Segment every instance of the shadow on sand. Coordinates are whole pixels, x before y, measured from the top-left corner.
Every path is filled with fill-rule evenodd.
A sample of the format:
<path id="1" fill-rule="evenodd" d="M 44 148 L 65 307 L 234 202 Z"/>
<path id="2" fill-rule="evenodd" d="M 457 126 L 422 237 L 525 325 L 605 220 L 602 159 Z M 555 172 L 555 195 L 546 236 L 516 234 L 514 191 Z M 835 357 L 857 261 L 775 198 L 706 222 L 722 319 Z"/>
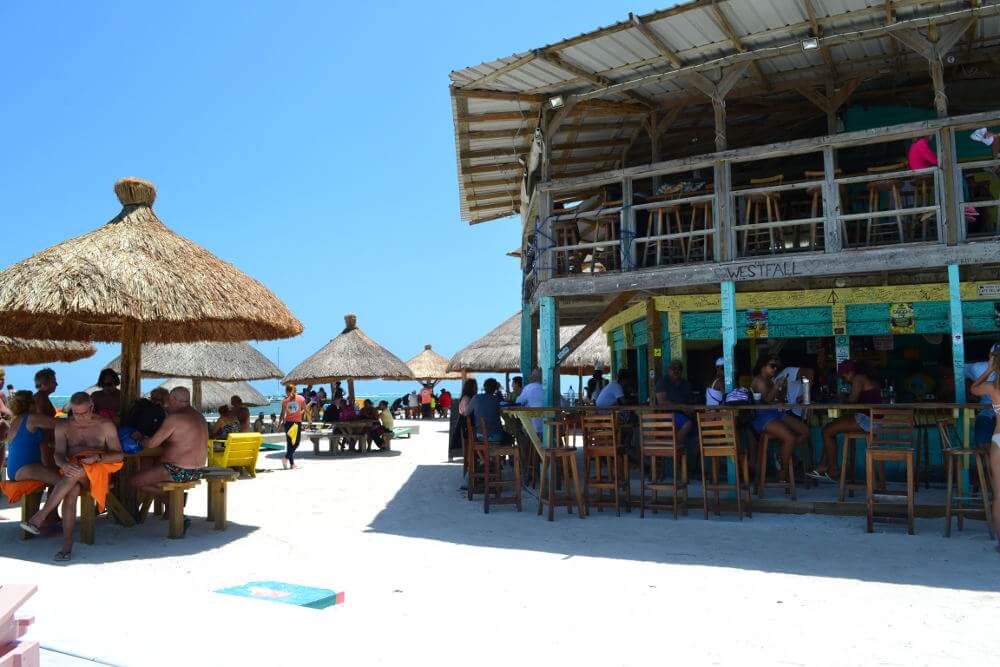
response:
<path id="1" fill-rule="evenodd" d="M 522 514 L 509 505 L 493 508 L 490 514 L 484 514 L 480 495 L 471 503 L 459 488 L 463 481 L 461 464 L 420 465 L 369 527 L 369 531 L 481 547 L 542 551 L 573 557 L 588 557 L 727 568 L 969 590 L 1000 592 L 1000 578 L 985 575 L 995 569 L 998 557 L 981 521 L 968 521 L 964 532 L 943 538 L 943 520 L 917 520 L 917 536 L 907 536 L 904 527 L 897 525 L 878 526 L 876 534 L 865 534 L 863 517 L 798 516 L 755 513 L 752 519 L 740 522 L 731 514 L 704 520 L 700 509 L 674 520 L 670 514 L 649 514 L 641 520 L 637 508 L 617 518 L 614 512 L 593 512 L 584 521 L 560 508 L 552 524 L 536 514 L 537 495 L 526 488 Z"/>

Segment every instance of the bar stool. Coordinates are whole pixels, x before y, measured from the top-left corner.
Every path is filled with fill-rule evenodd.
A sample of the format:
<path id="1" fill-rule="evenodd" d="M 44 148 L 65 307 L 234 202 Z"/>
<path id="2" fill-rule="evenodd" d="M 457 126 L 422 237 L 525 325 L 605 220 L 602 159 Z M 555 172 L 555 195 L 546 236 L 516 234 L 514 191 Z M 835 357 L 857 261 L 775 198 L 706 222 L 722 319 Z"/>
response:
<path id="1" fill-rule="evenodd" d="M 914 200 L 915 207 L 933 206 L 935 199 L 935 180 L 932 174 L 915 176 L 913 181 L 914 189 Z M 919 224 L 921 231 L 920 241 L 928 241 L 929 221 L 936 218 L 936 216 L 932 211 L 912 217 L 911 221 L 915 228 Z M 915 237 L 916 233 L 911 233 L 911 238 Z"/>
<path id="2" fill-rule="evenodd" d="M 766 478 L 767 464 L 767 454 L 769 445 L 773 444 L 781 446 L 781 440 L 765 432 L 760 434 L 758 440 L 757 498 L 763 498 L 766 486 L 779 487 L 784 487 L 786 495 L 790 495 L 792 500 L 797 500 L 794 464 L 794 456 L 788 461 L 782 462 L 783 468 L 787 473 L 786 481 L 767 482 Z M 795 449 L 802 449 L 801 463 L 804 478 L 808 479 L 805 475 L 807 468 L 807 461 L 813 461 L 811 447 L 808 440 L 802 446 Z"/>
<path id="3" fill-rule="evenodd" d="M 720 515 L 720 491 L 727 490 L 736 491 L 737 514 L 742 522 L 744 513 L 742 495 L 746 492 L 746 517 L 752 518 L 752 510 L 748 462 L 746 452 L 740 452 L 737 431 L 734 416 L 731 411 L 699 412 L 697 416 L 702 460 L 702 488 L 705 520 L 709 518 L 708 503 L 709 487 L 706 476 L 706 459 L 712 459 L 712 489 L 715 495 L 715 514 Z M 735 471 L 734 483 L 721 485 L 718 481 L 718 459 L 732 459 Z"/>
<path id="4" fill-rule="evenodd" d="M 683 514 L 687 515 L 688 485 L 686 444 L 677 440 L 675 414 L 671 412 L 665 413 L 645 413 L 640 416 L 639 430 L 640 446 L 640 472 L 641 482 L 640 505 L 640 518 L 644 518 L 644 512 L 648 504 L 651 510 L 655 511 L 671 509 L 676 520 L 678 513 L 678 501 L 681 501 L 680 509 Z M 668 483 L 659 481 L 659 466 L 666 468 L 667 460 L 671 461 L 673 469 L 672 480 Z M 658 493 L 671 492 L 670 506 L 659 501 Z M 647 458 L 650 462 L 649 471 L 650 482 L 647 482 Z M 647 490 L 652 491 L 652 497 L 648 499 Z"/>
<path id="5" fill-rule="evenodd" d="M 899 181 L 894 179 L 872 181 L 868 183 L 868 213 L 880 211 L 882 193 L 888 196 L 888 206 L 885 211 L 901 208 Z M 892 216 L 880 218 L 868 218 L 866 230 L 866 245 L 873 245 L 873 236 L 876 245 L 890 238 L 895 231 L 898 243 L 904 243 L 904 233 L 901 215 L 896 215 L 895 223 L 891 222 Z M 907 161 L 887 165 L 867 168 L 867 173 L 872 174 L 890 173 L 907 169 Z M 890 222 L 881 222 L 888 219 Z"/>
<path id="6" fill-rule="evenodd" d="M 573 246 L 579 244 L 579 236 L 576 222 L 572 221 L 562 221 L 555 224 L 554 233 L 554 241 L 555 247 L 560 247 Z M 570 269 L 575 264 L 573 260 L 576 251 L 559 251 L 555 253 L 555 269 L 557 275 L 565 275 L 571 273 Z"/>
<path id="7" fill-rule="evenodd" d="M 784 236 L 782 227 L 768 227 L 764 229 L 754 229 L 747 227 L 743 231 L 742 255 L 760 254 L 761 250 L 773 254 L 777 251 L 784 251 Z M 745 225 L 759 225 L 761 221 L 761 215 L 763 211 L 765 217 L 764 222 L 769 223 L 781 221 L 780 207 L 781 203 L 781 195 L 777 192 L 760 193 L 746 196 L 746 206 Z M 783 175 L 779 174 L 771 177 L 750 180 L 750 185 L 756 187 L 782 185 Z M 775 243 L 775 229 L 780 243 Z"/>
<path id="8" fill-rule="evenodd" d="M 945 522 L 945 537 L 951 537 L 951 518 L 953 513 L 957 516 L 958 530 L 964 530 L 964 518 L 966 514 L 978 513 L 979 508 L 974 505 L 970 506 L 966 503 L 981 503 L 989 538 L 994 538 L 990 496 L 991 485 L 989 477 L 988 455 L 980 448 L 955 447 L 948 431 L 954 426 L 954 420 L 946 419 L 937 422 L 947 483 Z M 961 479 L 964 460 L 970 457 L 974 458 L 980 490 L 980 496 L 972 495 L 971 489 L 969 496 L 953 495 L 953 483 L 961 488 Z"/>
<path id="9" fill-rule="evenodd" d="M 565 421 L 546 422 L 555 428 L 554 441 L 562 444 L 543 449 L 541 479 L 539 490 L 537 514 L 542 516 L 544 504 L 548 503 L 548 521 L 554 521 L 555 507 L 565 506 L 571 515 L 574 504 L 577 508 L 579 517 L 583 519 L 587 514 L 580 491 L 579 477 L 576 456 L 577 448 L 566 444 L 568 436 L 565 430 L 569 424 Z M 561 472 L 562 492 L 557 491 L 560 471 Z"/>
<path id="10" fill-rule="evenodd" d="M 622 504 L 627 511 L 631 511 L 631 499 L 628 458 L 625 448 L 620 446 L 619 439 L 617 412 L 610 415 L 582 415 L 584 470 L 584 508 L 589 515 L 591 503 L 601 511 L 606 507 L 614 508 L 620 517 Z"/>
<path id="11" fill-rule="evenodd" d="M 589 255 L 582 260 L 581 271 L 585 273 L 592 273 L 616 270 L 620 267 L 618 247 L 617 228 L 619 221 L 616 213 L 614 217 L 606 216 L 595 220 L 587 219 L 577 220 L 580 242 L 606 243 L 608 244 L 592 248 Z M 581 226 L 588 226 L 592 229 L 587 233 L 580 229 Z"/>
<path id="12" fill-rule="evenodd" d="M 711 231 L 713 228 L 712 201 L 692 203 L 689 230 L 690 232 L 703 231 Z M 702 261 L 708 261 L 712 253 L 711 234 L 689 237 L 684 261 L 689 262 L 693 254 L 699 251 L 702 255 Z"/>
<path id="13" fill-rule="evenodd" d="M 658 266 L 662 263 L 664 246 L 666 249 L 666 259 L 669 264 L 675 255 L 674 250 L 675 245 L 680 246 L 680 250 L 676 257 L 685 257 L 687 253 L 687 239 L 679 239 L 650 241 L 645 244 L 643 262 L 643 266 Z M 660 236 L 683 232 L 680 206 L 666 206 L 655 210 L 655 218 L 649 226 L 649 236 Z M 649 263 L 652 256 L 653 263 Z"/>
<path id="14" fill-rule="evenodd" d="M 914 485 L 915 451 L 913 445 L 913 410 L 880 409 L 871 411 L 871 430 L 868 437 L 868 448 L 866 452 L 866 498 L 867 532 L 873 532 L 876 506 L 876 496 L 906 496 L 906 521 L 908 534 L 914 534 Z M 881 468 L 885 462 L 903 462 L 906 469 L 906 493 L 890 492 L 883 488 L 876 494 L 874 469 L 876 464 Z M 888 520 L 899 518 L 882 515 L 879 519 Z"/>
<path id="15" fill-rule="evenodd" d="M 518 447 L 491 443 L 487 440 L 488 434 L 484 418 L 480 420 L 481 439 L 472 427 L 471 417 L 466 416 L 467 426 L 471 435 L 472 464 L 470 470 L 468 484 L 468 498 L 472 500 L 475 482 L 482 481 L 484 513 L 489 513 L 490 504 L 514 504 L 518 512 L 522 511 L 520 451 Z M 513 480 L 503 480 L 503 462 L 506 457 L 512 458 L 513 470 Z M 514 495 L 507 497 L 501 495 L 506 488 L 512 488 Z M 481 472 L 476 469 L 481 465 Z M 491 493 L 495 498 L 490 499 Z"/>
<path id="16" fill-rule="evenodd" d="M 838 499 L 840 503 L 845 501 L 845 493 L 853 498 L 855 494 L 855 489 L 864 489 L 866 485 L 857 483 L 856 466 L 856 443 L 860 442 L 864 447 L 868 447 L 868 434 L 845 434 L 841 460 L 840 488 Z M 847 482 L 848 468 L 848 461 L 850 465 L 850 483 Z"/>

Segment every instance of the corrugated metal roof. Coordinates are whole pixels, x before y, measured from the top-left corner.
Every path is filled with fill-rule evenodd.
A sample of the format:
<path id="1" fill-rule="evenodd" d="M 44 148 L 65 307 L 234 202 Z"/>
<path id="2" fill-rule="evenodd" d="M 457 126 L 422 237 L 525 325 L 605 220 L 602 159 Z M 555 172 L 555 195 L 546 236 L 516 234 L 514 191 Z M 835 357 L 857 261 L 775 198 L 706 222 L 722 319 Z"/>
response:
<path id="1" fill-rule="evenodd" d="M 544 57 L 550 52 L 574 67 L 615 83 L 673 71 L 673 65 L 630 19 L 561 42 L 451 72 L 452 91 L 483 90 L 522 94 L 531 99 L 504 99 L 456 98 L 453 106 L 462 218 L 474 223 L 517 213 L 519 203 L 509 194 L 519 192 L 522 171 L 515 156 L 526 154 L 542 101 L 555 92 L 564 95 L 599 88 L 590 77 L 581 77 Z M 762 86 L 781 85 L 827 66 L 821 49 L 807 51 L 791 48 L 813 33 L 813 25 L 803 0 L 698 0 L 638 17 L 687 66 L 709 66 L 712 62 L 741 52 L 784 47 L 781 51 L 754 61 L 758 70 L 748 71 L 732 95 L 761 92 Z M 902 48 L 887 34 L 869 34 L 846 40 L 851 32 L 884 27 L 886 20 L 885 0 L 811 0 L 823 39 L 842 36 L 845 40 L 828 47 L 829 58 L 839 70 L 850 75 L 899 54 Z M 642 82 L 630 92 L 608 91 L 599 98 L 635 106 L 637 96 L 667 106 L 672 99 L 699 98 L 700 94 L 675 76 Z M 612 145 L 572 150 L 571 158 L 555 165 L 555 175 L 605 168 L 621 159 L 623 146 Z M 947 15 L 970 8 L 966 0 L 895 0 L 895 21 Z M 588 122 L 604 123 L 604 127 L 575 135 L 578 141 L 592 143 L 630 137 L 636 130 L 608 126 L 638 118 L 611 110 L 597 117 L 595 110 L 587 113 Z M 979 38 L 1000 36 L 999 0 L 983 0 L 977 27 Z M 565 127 L 552 139 L 554 147 L 566 142 L 583 117 L 573 116 L 573 127 Z M 496 135 L 500 130 L 512 130 L 510 139 Z M 590 156 L 605 162 L 583 163 Z M 493 114 L 471 119 L 465 115 Z"/>

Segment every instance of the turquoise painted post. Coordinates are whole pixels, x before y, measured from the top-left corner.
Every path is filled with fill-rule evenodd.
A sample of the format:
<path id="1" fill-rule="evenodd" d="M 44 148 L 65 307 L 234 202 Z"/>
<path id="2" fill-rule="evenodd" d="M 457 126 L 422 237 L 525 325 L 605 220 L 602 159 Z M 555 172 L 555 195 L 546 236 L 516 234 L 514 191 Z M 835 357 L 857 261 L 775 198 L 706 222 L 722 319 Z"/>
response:
<path id="1" fill-rule="evenodd" d="M 519 363 L 521 375 L 526 383 L 532 369 L 533 349 L 535 343 L 535 339 L 533 329 L 532 306 L 530 302 L 523 304 L 522 308 L 520 328 L 520 358 Z"/>
<path id="2" fill-rule="evenodd" d="M 736 332 L 736 312 L 735 283 L 731 281 L 724 281 L 720 283 L 721 289 L 721 302 L 722 330 L 724 365 L 726 392 L 731 391 L 735 384 L 735 349 L 737 337 Z"/>
<path id="3" fill-rule="evenodd" d="M 557 307 L 555 297 L 540 297 L 539 302 L 539 339 L 539 364 L 541 368 L 543 388 L 546 406 L 558 406 L 559 392 L 559 376 L 556 362 L 559 344 L 558 332 L 559 332 Z M 552 433 L 550 428 L 546 428 L 544 435 L 546 447 L 550 446 Z"/>
<path id="4" fill-rule="evenodd" d="M 950 314 L 950 320 L 952 344 L 953 366 L 955 381 L 955 399 L 957 403 L 965 403 L 967 398 L 964 377 L 964 332 L 959 271 L 958 265 L 949 264 L 948 271 Z"/>

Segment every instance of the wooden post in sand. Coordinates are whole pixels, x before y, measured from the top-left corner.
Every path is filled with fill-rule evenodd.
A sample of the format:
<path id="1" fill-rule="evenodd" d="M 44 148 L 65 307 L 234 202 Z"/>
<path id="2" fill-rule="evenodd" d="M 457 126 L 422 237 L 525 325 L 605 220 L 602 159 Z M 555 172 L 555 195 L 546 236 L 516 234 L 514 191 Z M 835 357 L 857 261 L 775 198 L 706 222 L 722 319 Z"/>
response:
<path id="1" fill-rule="evenodd" d="M 347 380 L 348 386 L 348 399 L 351 405 L 354 405 L 355 401 L 355 395 L 354 380 L 350 378 Z"/>
<path id="2" fill-rule="evenodd" d="M 204 407 L 202 403 L 203 396 L 202 379 L 192 378 L 191 405 L 197 410 L 202 411 Z"/>
<path id="3" fill-rule="evenodd" d="M 142 325 L 134 322 L 126 322 L 122 327 L 121 350 L 121 370 L 120 379 L 121 407 L 120 414 L 125 415 L 141 394 L 141 362 L 142 340 Z"/>

